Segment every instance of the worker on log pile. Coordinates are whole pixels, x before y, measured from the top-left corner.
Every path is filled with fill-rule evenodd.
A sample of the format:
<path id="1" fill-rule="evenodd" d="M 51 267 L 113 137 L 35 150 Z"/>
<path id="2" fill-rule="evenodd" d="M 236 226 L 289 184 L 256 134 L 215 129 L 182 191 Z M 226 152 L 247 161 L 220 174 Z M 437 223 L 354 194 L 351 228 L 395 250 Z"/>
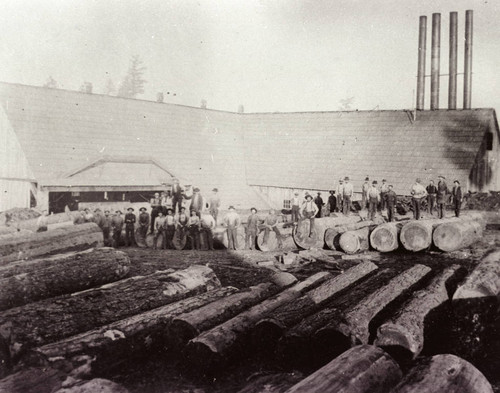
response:
<path id="1" fill-rule="evenodd" d="M 37 223 L 37 232 L 43 232 L 48 230 L 48 225 L 47 210 L 43 210 L 41 216 L 38 218 Z"/>
<path id="2" fill-rule="evenodd" d="M 313 202 L 312 197 L 310 194 L 306 194 L 306 201 L 303 203 L 302 208 L 302 217 L 305 219 L 309 219 L 310 225 L 309 233 L 309 237 L 312 237 L 314 230 L 314 223 L 315 217 L 317 213 L 318 208 L 316 204 Z"/>
<path id="3" fill-rule="evenodd" d="M 335 191 L 334 190 L 330 190 L 330 195 L 328 199 L 328 210 L 330 214 L 330 215 L 336 211 L 337 207 L 337 199 L 335 195 Z"/>
<path id="4" fill-rule="evenodd" d="M 324 205 L 324 202 L 321 196 L 321 194 L 322 193 L 318 192 L 316 197 L 314 200 L 315 203 L 318 208 L 318 211 L 316 215 L 316 218 L 321 218 L 322 216 L 322 209 Z"/>
<path id="5" fill-rule="evenodd" d="M 372 184 L 368 190 L 367 191 L 368 209 L 369 215 L 368 213 L 369 220 L 374 220 L 376 215 L 377 210 L 381 197 L 380 198 L 380 193 L 377 187 L 378 182 L 375 179 L 372 183 Z"/>
<path id="6" fill-rule="evenodd" d="M 182 206 L 183 195 L 184 193 L 179 183 L 179 179 L 174 179 L 174 183 L 172 187 L 172 201 L 174 213 L 180 213 Z"/>
<path id="7" fill-rule="evenodd" d="M 224 218 L 224 222 L 227 227 L 228 245 L 228 250 L 235 250 L 238 248 L 237 235 L 237 229 L 241 224 L 241 220 L 234 207 L 230 205 L 228 214 Z"/>
<path id="8" fill-rule="evenodd" d="M 258 228 L 260 220 L 257 214 L 257 209 L 253 207 L 251 209 L 251 213 L 247 220 L 246 237 L 246 248 L 254 251 L 259 230 Z"/>
<path id="9" fill-rule="evenodd" d="M 437 177 L 439 178 L 437 189 L 437 199 L 438 215 L 440 219 L 444 218 L 445 216 L 445 212 L 447 199 L 448 189 L 444 176 L 441 175 Z"/>
<path id="10" fill-rule="evenodd" d="M 146 239 L 146 237 L 150 221 L 150 217 L 145 207 L 142 207 L 138 210 L 140 211 L 139 220 L 138 219 L 139 225 L 139 233 L 141 237 L 141 239 Z"/>
<path id="11" fill-rule="evenodd" d="M 203 205 L 203 198 L 201 194 L 200 193 L 200 189 L 196 187 L 193 190 L 193 195 L 185 198 L 187 199 L 191 199 L 190 208 L 189 206 L 190 214 L 194 210 L 196 214 L 200 219 L 201 215 L 201 211 L 203 210 L 204 203 Z"/>
<path id="12" fill-rule="evenodd" d="M 389 186 L 387 183 L 386 179 L 383 179 L 380 188 L 380 209 L 378 210 L 382 211 L 385 210 L 387 206 L 386 203 L 386 199 L 385 197 L 387 193 L 389 190 Z"/>
<path id="13" fill-rule="evenodd" d="M 114 248 L 118 248 L 121 244 L 121 235 L 123 227 L 124 221 L 122 215 L 121 217 L 122 212 L 119 210 L 117 210 L 111 221 L 111 228 L 113 232 L 113 246 Z"/>
<path id="14" fill-rule="evenodd" d="M 293 197 L 291 201 L 291 217 L 293 224 L 293 225 L 297 225 L 298 222 L 300 218 L 300 211 L 301 201 L 299 197 L 299 192 L 295 192 Z"/>
<path id="15" fill-rule="evenodd" d="M 350 213 L 353 195 L 353 185 L 348 181 L 350 181 L 349 177 L 346 176 L 344 179 L 343 192 L 343 212 L 345 215 L 349 215 Z"/>
<path id="16" fill-rule="evenodd" d="M 136 245 L 135 236 L 135 229 L 136 217 L 134 213 L 134 208 L 130 207 L 127 210 L 128 213 L 125 216 L 125 244 L 127 247 L 134 246 Z"/>
<path id="17" fill-rule="evenodd" d="M 150 233 L 154 233 L 155 229 L 155 221 L 158 216 L 158 214 L 161 209 L 161 200 L 160 195 L 157 191 L 154 195 L 154 198 L 152 198 L 150 203 L 151 207 L 151 228 Z"/>
<path id="18" fill-rule="evenodd" d="M 264 231 L 263 244 L 267 244 L 269 236 L 270 231 L 274 231 L 278 242 L 278 248 L 281 249 L 282 247 L 282 239 L 281 234 L 277 226 L 279 219 L 276 213 L 275 209 L 270 209 L 269 213 L 266 217 L 264 221 L 264 227 L 265 225 Z M 314 215 L 313 218 L 314 220 Z"/>
<path id="19" fill-rule="evenodd" d="M 165 237 L 166 248 L 170 249 L 174 249 L 173 240 L 175 234 L 176 226 L 176 222 L 173 213 L 173 209 L 171 208 L 167 208 L 167 213 L 165 217 L 164 227 L 165 229 L 164 235 Z"/>
<path id="20" fill-rule="evenodd" d="M 426 188 L 426 190 L 428 194 L 427 198 L 428 204 L 428 211 L 432 216 L 433 214 L 433 210 L 435 209 L 438 190 L 436 186 L 435 185 L 433 180 L 430 180 L 429 184 Z"/>
<path id="21" fill-rule="evenodd" d="M 367 176 L 362 186 L 362 194 L 361 209 L 369 208 L 368 207 L 368 203 L 369 199 L 368 196 L 368 192 L 370 188 L 369 179 L 369 177 Z"/>
<path id="22" fill-rule="evenodd" d="M 390 222 L 394 221 L 395 209 L 395 208 L 397 201 L 397 196 L 393 189 L 393 185 L 389 185 L 388 190 L 384 197 L 385 201 L 385 205 L 387 209 L 388 221 Z"/>
<path id="23" fill-rule="evenodd" d="M 420 216 L 421 206 L 423 199 L 427 197 L 427 193 L 426 189 L 422 186 L 420 178 L 417 178 L 416 181 L 412 187 L 411 191 L 412 199 L 413 211 L 414 219 L 419 220 Z"/>
<path id="24" fill-rule="evenodd" d="M 103 232 L 104 244 L 106 246 L 110 246 L 112 245 L 110 237 L 111 219 L 109 210 L 105 210 L 103 218 L 100 226 Z"/>
<path id="25" fill-rule="evenodd" d="M 458 180 L 454 180 L 454 186 L 452 190 L 452 199 L 456 218 L 460 216 L 460 211 L 463 198 L 460 184 Z"/>
<path id="26" fill-rule="evenodd" d="M 161 244 L 160 249 L 165 249 L 166 242 L 165 235 L 165 217 L 163 216 L 163 212 L 160 210 L 157 217 L 155 221 L 155 232 L 153 242 L 153 249 L 157 249 L 157 242 L 159 237 L 161 237 Z"/>
<path id="27" fill-rule="evenodd" d="M 201 222 L 201 231 L 205 233 L 207 241 L 207 246 L 209 250 L 214 250 L 213 243 L 213 231 L 214 231 L 216 227 L 216 223 L 215 219 L 212 215 L 208 214 L 203 214 L 200 220 Z"/>
<path id="28" fill-rule="evenodd" d="M 189 219 L 189 234 L 191 241 L 191 249 L 195 250 L 199 250 L 200 248 L 200 233 L 201 225 L 200 218 L 197 211 L 193 209 L 192 211 L 191 209 L 191 215 Z"/>
<path id="29" fill-rule="evenodd" d="M 343 211 L 343 179 L 339 179 L 339 183 L 337 186 L 337 199 L 338 211 L 342 213 Z"/>
<path id="30" fill-rule="evenodd" d="M 209 204 L 208 208 L 209 210 L 209 214 L 214 218 L 215 222 L 215 224 L 217 224 L 217 220 L 220 204 L 221 203 L 220 198 L 218 194 L 218 190 L 217 188 L 213 188 L 212 193 L 212 195 L 209 200 Z"/>

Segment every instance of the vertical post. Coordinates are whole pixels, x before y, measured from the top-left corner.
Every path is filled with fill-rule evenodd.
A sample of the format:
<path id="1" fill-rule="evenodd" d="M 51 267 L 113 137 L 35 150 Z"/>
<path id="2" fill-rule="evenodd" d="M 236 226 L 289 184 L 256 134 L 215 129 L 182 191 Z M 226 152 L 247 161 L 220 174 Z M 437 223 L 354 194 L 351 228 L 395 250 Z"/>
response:
<path id="1" fill-rule="evenodd" d="M 467 10 L 466 13 L 465 38 L 465 50 L 464 54 L 465 59 L 464 64 L 464 92 L 463 109 L 471 109 L 471 94 L 472 72 L 472 60 L 473 38 L 473 10 Z"/>
<path id="2" fill-rule="evenodd" d="M 448 97 L 448 108 L 453 110 L 457 108 L 457 54 L 458 42 L 457 38 L 458 32 L 458 12 L 450 12 L 450 20 L 449 53 L 449 74 Z"/>
<path id="3" fill-rule="evenodd" d="M 441 15 L 438 13 L 434 13 L 432 16 L 432 43 L 431 66 L 431 100 L 430 109 L 435 110 L 439 109 L 439 91 L 440 57 L 440 41 L 441 19 Z"/>
<path id="4" fill-rule="evenodd" d="M 427 16 L 420 16 L 419 31 L 418 61 L 417 86 L 417 95 L 416 110 L 424 110 L 425 92 L 425 82 L 426 42 Z"/>

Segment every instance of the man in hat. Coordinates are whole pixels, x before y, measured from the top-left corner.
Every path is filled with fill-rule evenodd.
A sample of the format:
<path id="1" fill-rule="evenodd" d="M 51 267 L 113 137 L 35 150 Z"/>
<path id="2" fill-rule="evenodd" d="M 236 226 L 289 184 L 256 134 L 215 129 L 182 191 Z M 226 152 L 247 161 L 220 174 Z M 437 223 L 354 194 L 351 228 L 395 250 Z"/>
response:
<path id="1" fill-rule="evenodd" d="M 462 197 L 462 192 L 460 184 L 458 180 L 454 180 L 454 186 L 452 190 L 452 199 L 456 218 L 460 216 L 460 211 L 463 198 Z"/>
<path id="2" fill-rule="evenodd" d="M 201 216 L 201 212 L 203 209 L 203 198 L 200 193 L 200 189 L 196 187 L 193 190 L 193 195 L 189 197 L 186 197 L 186 199 L 191 199 L 190 208 L 189 207 L 190 212 L 195 211 L 195 212 L 199 219 Z"/>
<path id="3" fill-rule="evenodd" d="M 349 215 L 350 213 L 353 195 L 353 186 L 350 182 L 349 176 L 348 178 L 347 175 L 344 179 L 343 192 L 343 211 L 345 215 Z"/>
<path id="4" fill-rule="evenodd" d="M 166 248 L 170 249 L 174 249 L 173 240 L 175 234 L 176 226 L 176 221 L 173 214 L 173 209 L 171 208 L 167 208 L 167 213 L 164 219 L 164 230 L 165 228 L 164 234 L 166 246 Z"/>
<path id="5" fill-rule="evenodd" d="M 181 207 L 179 215 L 177 216 L 176 225 L 177 229 L 180 231 L 181 237 L 183 237 L 187 230 L 189 221 L 189 217 L 186 213 L 186 209 L 185 207 Z"/>
<path id="6" fill-rule="evenodd" d="M 318 192 L 316 197 L 314 200 L 314 201 L 318 208 L 318 211 L 316 215 L 317 218 L 321 218 L 322 214 L 322 209 L 324 205 L 324 202 L 321 196 L 321 194 L 322 193 Z"/>
<path id="7" fill-rule="evenodd" d="M 362 194 L 361 209 L 364 209 L 368 207 L 368 200 L 369 202 L 368 195 L 368 190 L 370 189 L 369 178 L 368 176 L 367 176 L 362 186 Z"/>
<path id="8" fill-rule="evenodd" d="M 208 249 L 210 250 L 214 250 L 213 243 L 213 231 L 215 230 L 216 226 L 216 222 L 214 217 L 210 214 L 203 214 L 200 219 L 201 223 L 201 231 L 205 233 L 207 242 Z"/>
<path id="9" fill-rule="evenodd" d="M 112 218 L 110 217 L 110 213 L 109 209 L 104 211 L 104 216 L 101 222 L 101 228 L 103 232 L 104 244 L 106 246 L 111 246 L 110 233 Z"/>
<path id="10" fill-rule="evenodd" d="M 380 201 L 381 199 L 380 206 L 380 210 L 382 210 L 386 209 L 386 200 L 385 196 L 389 190 L 389 186 L 387 183 L 386 179 L 383 179 L 380 188 Z"/>
<path id="11" fill-rule="evenodd" d="M 281 249 L 282 247 L 282 241 L 281 234 L 277 226 L 279 219 L 276 213 L 275 209 L 270 209 L 269 213 L 266 217 L 264 221 L 264 225 L 265 229 L 264 230 L 263 243 L 266 244 L 268 240 L 270 231 L 274 231 L 278 242 L 278 248 Z"/>
<path id="12" fill-rule="evenodd" d="M 227 214 L 224 218 L 224 222 L 227 227 L 228 245 L 228 250 L 235 250 L 238 248 L 237 233 L 237 229 L 241 224 L 241 220 L 238 214 L 233 206 L 230 206 Z"/>
<path id="13" fill-rule="evenodd" d="M 165 249 L 166 245 L 165 232 L 165 217 L 163 216 L 163 212 L 160 210 L 158 213 L 157 219 L 155 221 L 155 233 L 153 243 L 153 249 L 157 249 L 157 246 L 158 238 L 161 237 L 161 244 L 160 249 Z"/>
<path id="14" fill-rule="evenodd" d="M 412 187 L 411 191 L 412 199 L 413 211 L 414 219 L 419 220 L 420 218 L 421 206 L 423 199 L 427 197 L 427 192 L 425 188 L 421 183 L 421 179 L 417 177 L 416 181 Z"/>
<path id="15" fill-rule="evenodd" d="M 93 213 L 94 219 L 93 221 L 102 229 L 102 224 L 103 216 L 101 210 L 102 209 L 96 208 Z"/>
<path id="16" fill-rule="evenodd" d="M 199 250 L 200 248 L 200 235 L 201 225 L 200 218 L 197 213 L 198 212 L 194 209 L 190 211 L 191 215 L 189 219 L 189 224 L 188 222 L 189 229 L 189 233 L 191 240 L 191 249 L 195 250 Z"/>
<path id="17" fill-rule="evenodd" d="M 179 179 L 174 179 L 174 181 L 172 187 L 172 202 L 174 213 L 180 212 L 182 206 L 183 194 L 183 190 L 179 183 Z"/>
<path id="18" fill-rule="evenodd" d="M 366 195 L 368 203 L 368 219 L 370 220 L 374 220 L 376 215 L 378 205 L 380 201 L 380 193 L 377 187 L 378 181 L 374 180 L 369 188 L 366 193 Z"/>
<path id="19" fill-rule="evenodd" d="M 328 208 L 330 215 L 336 211 L 337 205 L 337 199 L 335 195 L 335 191 L 334 190 L 330 190 L 330 195 L 328 199 Z"/>
<path id="20" fill-rule="evenodd" d="M 155 229 L 155 221 L 158 214 L 161 209 L 161 200 L 160 195 L 157 191 L 154 195 L 154 198 L 152 198 L 150 203 L 151 207 L 151 228 L 150 232 L 153 233 Z"/>
<path id="21" fill-rule="evenodd" d="M 343 187 L 344 187 L 343 183 L 343 179 L 339 179 L 339 183 L 338 183 L 336 192 L 337 196 L 337 199 L 338 211 L 342 213 L 343 211 Z"/>
<path id="22" fill-rule="evenodd" d="M 309 237 L 311 237 L 313 233 L 314 229 L 314 220 L 316 215 L 318 211 L 318 209 L 317 205 L 313 202 L 313 198 L 310 194 L 306 194 L 306 201 L 303 203 L 302 208 L 302 215 L 305 219 L 309 219 L 310 223 Z"/>
<path id="23" fill-rule="evenodd" d="M 293 197 L 291 201 L 291 215 L 292 221 L 296 226 L 298 222 L 300 214 L 300 209 L 301 201 L 299 197 L 299 192 L 295 192 Z"/>
<path id="24" fill-rule="evenodd" d="M 387 208 L 388 220 L 390 222 L 394 221 L 395 212 L 395 208 L 397 200 L 397 197 L 392 185 L 388 185 L 388 192 L 384 195 L 385 200 L 385 204 Z"/>
<path id="25" fill-rule="evenodd" d="M 437 178 L 439 179 L 437 189 L 437 199 L 438 215 L 440 219 L 444 218 L 445 217 L 445 213 L 447 200 L 448 188 L 445 179 L 445 177 L 441 175 Z"/>
<path id="26" fill-rule="evenodd" d="M 429 184 L 426 188 L 426 190 L 428 194 L 427 198 L 428 206 L 428 210 L 431 215 L 433 215 L 433 211 L 435 207 L 437 198 L 437 188 L 435 185 L 433 179 L 432 181 L 431 179 Z"/>
<path id="27" fill-rule="evenodd" d="M 127 210 L 128 213 L 125 216 L 125 243 L 127 247 L 134 246 L 136 245 L 135 236 L 135 229 L 136 217 L 134 213 L 134 208 L 130 207 Z"/>
<path id="28" fill-rule="evenodd" d="M 210 196 L 209 203 L 209 214 L 214 218 L 215 222 L 216 224 L 220 205 L 221 202 L 218 194 L 218 190 L 217 188 L 213 188 L 211 198 Z"/>
<path id="29" fill-rule="evenodd" d="M 113 235 L 112 234 L 113 242 L 113 247 L 118 248 L 121 244 L 121 235 L 123 227 L 124 221 L 122 215 L 121 217 L 122 212 L 118 209 L 115 213 L 115 214 L 111 220 L 111 228 Z"/>
<path id="30" fill-rule="evenodd" d="M 258 227 L 260 220 L 257 214 L 257 209 L 253 207 L 251 209 L 251 214 L 248 218 L 247 222 L 246 239 L 246 248 L 254 251 L 259 231 Z"/>
<path id="31" fill-rule="evenodd" d="M 145 207 L 142 207 L 138 210 L 140 211 L 139 220 L 139 232 L 142 239 L 145 240 L 146 238 L 147 233 L 150 221 L 150 217 Z"/>
<path id="32" fill-rule="evenodd" d="M 84 219 L 86 223 L 93 222 L 94 222 L 94 215 L 92 213 L 89 208 L 85 208 L 84 211 Z"/>

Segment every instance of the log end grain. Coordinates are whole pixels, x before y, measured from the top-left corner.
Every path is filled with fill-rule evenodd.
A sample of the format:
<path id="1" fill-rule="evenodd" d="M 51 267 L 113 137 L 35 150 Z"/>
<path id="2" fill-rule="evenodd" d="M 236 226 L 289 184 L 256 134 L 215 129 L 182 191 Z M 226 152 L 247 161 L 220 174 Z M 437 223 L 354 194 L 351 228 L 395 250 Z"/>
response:
<path id="1" fill-rule="evenodd" d="M 339 243 L 340 247 L 345 253 L 349 254 L 353 254 L 359 251 L 360 247 L 360 242 L 359 238 L 355 233 L 351 231 L 347 231 L 340 236 Z"/>
<path id="2" fill-rule="evenodd" d="M 427 249 L 431 246 L 432 240 L 432 226 L 425 223 L 425 222 L 421 220 L 419 221 L 411 221 L 402 227 L 400 235 L 400 239 L 402 244 L 406 250 L 415 252 L 422 251 Z"/>
<path id="3" fill-rule="evenodd" d="M 399 244 L 398 239 L 398 231 L 394 225 L 390 225 L 382 224 L 375 228 L 370 235 L 370 243 L 372 247 L 376 250 L 380 252 L 389 252 L 394 251 L 398 248 Z"/>

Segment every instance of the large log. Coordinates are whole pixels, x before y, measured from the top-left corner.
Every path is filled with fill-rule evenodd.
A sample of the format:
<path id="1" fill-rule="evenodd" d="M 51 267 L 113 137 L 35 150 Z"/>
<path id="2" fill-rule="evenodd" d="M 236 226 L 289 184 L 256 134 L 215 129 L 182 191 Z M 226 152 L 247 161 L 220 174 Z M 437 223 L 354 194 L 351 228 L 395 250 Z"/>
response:
<path id="1" fill-rule="evenodd" d="M 293 226 L 288 223 L 282 223 L 277 225 L 278 228 L 281 234 L 281 239 L 282 245 L 281 250 L 289 251 L 297 248 L 293 239 Z M 258 235 L 257 240 L 257 248 L 262 251 L 275 251 L 279 249 L 279 243 L 276 235 L 274 231 L 270 231 L 268 241 L 264 244 L 264 230 L 261 230 Z"/>
<path id="2" fill-rule="evenodd" d="M 73 385 L 69 387 L 65 387 L 55 392 L 56 393 L 129 393 L 129 390 L 122 386 L 112 381 L 105 379 L 100 378 L 96 378 L 88 381 L 79 381 Z"/>
<path id="3" fill-rule="evenodd" d="M 159 272 L 146 276 L 134 277 L 77 293 L 44 300 L 7 310 L 0 313 L 0 331 L 7 332 L 6 338 L 11 350 L 11 355 L 26 348 L 43 345 L 67 337 L 161 306 L 216 288 L 220 287 L 220 283 L 212 270 L 205 266 L 193 265 L 184 270 Z"/>
<path id="4" fill-rule="evenodd" d="M 451 279 L 455 278 L 460 268 L 458 265 L 452 265 L 439 274 L 423 289 L 414 293 L 411 298 L 390 320 L 379 327 L 377 333 L 377 337 L 374 344 L 380 346 L 395 356 L 401 357 L 401 361 L 414 360 L 421 352 L 424 346 L 424 330 L 432 328 L 426 325 L 426 318 L 432 310 L 437 308 L 449 300 L 447 286 Z"/>
<path id="5" fill-rule="evenodd" d="M 186 356 L 191 362 L 203 367 L 209 367 L 228 359 L 236 341 L 249 333 L 256 323 L 269 315 L 276 309 L 284 304 L 291 302 L 300 297 L 305 292 L 319 285 L 330 277 L 330 273 L 324 272 L 320 272 L 311 276 L 305 280 L 281 292 L 277 295 L 258 304 L 227 321 L 203 333 L 189 342 L 186 348 Z"/>
<path id="6" fill-rule="evenodd" d="M 467 361 L 451 354 L 445 354 L 443 355 L 436 355 L 419 365 L 415 366 L 390 393 L 423 393 L 446 392 L 452 393 L 456 392 L 465 393 L 494 393 L 491 385 L 480 371 Z"/>
<path id="7" fill-rule="evenodd" d="M 367 220 L 329 228 L 325 232 L 325 239 L 324 237 L 326 247 L 332 250 L 340 250 L 339 240 L 342 234 L 348 231 L 353 231 L 367 227 L 383 224 L 386 221 L 381 217 L 377 217 L 373 220 Z"/>
<path id="8" fill-rule="evenodd" d="M 170 347 L 172 339 L 168 334 L 168 328 L 173 318 L 179 315 L 184 314 L 236 293 L 237 289 L 232 286 L 216 289 L 194 296 L 117 321 L 65 339 L 36 348 L 29 354 L 29 358 L 37 358 L 43 365 L 48 363 L 54 366 L 62 362 L 71 369 L 77 366 L 82 356 L 90 357 L 91 367 L 102 372 L 102 370 L 116 368 L 124 359 L 150 353 L 153 349 L 160 350 Z"/>
<path id="9" fill-rule="evenodd" d="M 456 292 L 454 293 L 453 300 L 486 297 L 498 297 L 500 294 L 500 251 L 494 251 L 483 257 L 479 263 L 461 286 L 457 288 Z"/>
<path id="10" fill-rule="evenodd" d="M 53 393 L 62 387 L 67 377 L 66 373 L 57 369 L 42 367 L 32 367 L 18 372 L 0 380 L 0 393 Z"/>
<path id="11" fill-rule="evenodd" d="M 401 222 L 390 222 L 378 226 L 371 232 L 370 237 L 370 245 L 376 250 L 380 252 L 389 252 L 397 250 L 399 246 L 399 235 L 402 228 L 404 224 Z"/>
<path id="12" fill-rule="evenodd" d="M 75 250 L 82 250 L 94 247 L 103 247 L 103 234 L 100 228 L 94 223 L 85 224 L 66 227 L 44 232 L 30 234 L 25 236 L 12 238 L 7 240 L 0 240 L 0 265 L 17 260 L 31 258 L 44 255 L 51 253 L 60 253 L 64 251 Z"/>
<path id="13" fill-rule="evenodd" d="M 315 219 L 314 230 L 310 235 L 310 222 L 308 219 L 300 220 L 293 231 L 293 238 L 297 246 L 302 249 L 318 248 L 322 249 L 325 244 L 325 233 L 328 228 L 350 224 L 361 221 L 359 215 L 352 215 L 348 216 L 326 217 Z"/>
<path id="14" fill-rule="evenodd" d="M 467 247 L 479 240 L 482 236 L 483 232 L 482 224 L 477 221 L 467 221 L 465 222 L 462 221 L 458 222 L 454 222 L 444 223 L 436 227 L 433 233 L 433 244 L 440 250 L 446 252 L 454 251 L 463 248 Z"/>
<path id="15" fill-rule="evenodd" d="M 350 349 L 288 390 L 287 393 L 323 393 L 327 392 L 344 393 L 386 393 L 395 386 L 402 379 L 402 373 L 398 365 L 389 355 L 379 348 L 368 345 L 361 345 Z"/>
<path id="16" fill-rule="evenodd" d="M 353 254 L 369 250 L 369 240 L 370 232 L 373 227 L 366 227 L 353 231 L 348 231 L 342 234 L 339 240 L 339 244 L 341 249 L 347 254 Z"/>
<path id="17" fill-rule="evenodd" d="M 317 311 L 326 303 L 356 282 L 377 269 L 376 265 L 370 262 L 363 262 L 349 269 L 344 273 L 329 279 L 318 287 L 309 291 L 303 296 L 293 302 L 284 305 L 276 309 L 270 316 L 259 321 L 253 330 L 252 335 L 253 343 L 269 350 L 273 348 L 285 330 Z"/>
<path id="18" fill-rule="evenodd" d="M 14 262 L 4 266 L 0 266 L 0 311 L 39 300 L 64 294 L 76 292 L 119 280 L 126 276 L 130 267 L 130 260 L 125 253 L 111 248 L 98 249 L 58 256 L 44 259 Z"/>

